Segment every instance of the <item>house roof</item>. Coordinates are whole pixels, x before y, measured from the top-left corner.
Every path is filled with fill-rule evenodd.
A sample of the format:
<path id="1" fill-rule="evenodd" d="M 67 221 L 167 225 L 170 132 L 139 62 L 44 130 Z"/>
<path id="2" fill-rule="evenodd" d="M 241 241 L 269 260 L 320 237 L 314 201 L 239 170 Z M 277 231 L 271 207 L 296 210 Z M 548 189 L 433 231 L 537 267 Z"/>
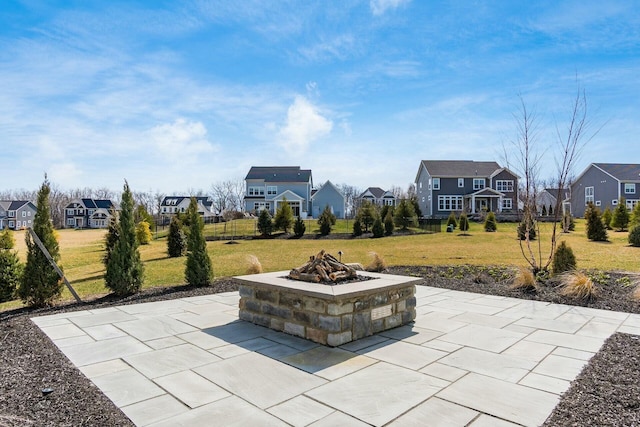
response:
<path id="1" fill-rule="evenodd" d="M 597 167 L 620 181 L 627 182 L 633 181 L 636 182 L 640 182 L 640 164 L 628 164 L 606 163 L 593 163 L 594 166 Z"/>
<path id="2" fill-rule="evenodd" d="M 161 202 L 161 206 L 177 206 L 181 204 L 185 199 L 189 201 L 191 196 L 165 196 Z M 194 198 L 204 206 L 210 210 L 213 205 L 213 201 L 207 196 L 198 196 Z"/>
<path id="3" fill-rule="evenodd" d="M 452 178 L 473 177 L 489 177 L 497 170 L 502 168 L 496 161 L 479 161 L 457 160 L 423 160 L 422 164 L 431 176 L 436 177 L 448 177 Z"/>
<path id="4" fill-rule="evenodd" d="M 379 187 L 368 187 L 359 197 L 359 198 L 363 198 L 367 193 L 369 193 L 374 196 L 374 198 L 379 199 L 380 199 L 385 195 L 386 191 Z"/>
<path id="5" fill-rule="evenodd" d="M 28 201 L 10 201 L 9 205 L 5 209 L 8 211 L 13 211 L 21 208 L 27 204 L 28 204 L 32 203 Z M 35 205 L 33 207 L 35 210 Z"/>
<path id="6" fill-rule="evenodd" d="M 252 166 L 245 179 L 246 180 L 263 180 L 266 182 L 301 182 L 308 183 L 311 179 L 311 170 L 302 169 L 298 166 L 286 167 L 272 167 Z"/>
<path id="7" fill-rule="evenodd" d="M 329 190 L 327 189 L 332 189 L 343 197 L 345 197 L 344 196 L 338 187 L 337 187 L 329 180 L 327 180 L 325 184 L 323 184 L 321 188 L 312 190 L 312 193 L 311 198 L 313 199 L 315 195 L 319 192 L 325 192 Z"/>

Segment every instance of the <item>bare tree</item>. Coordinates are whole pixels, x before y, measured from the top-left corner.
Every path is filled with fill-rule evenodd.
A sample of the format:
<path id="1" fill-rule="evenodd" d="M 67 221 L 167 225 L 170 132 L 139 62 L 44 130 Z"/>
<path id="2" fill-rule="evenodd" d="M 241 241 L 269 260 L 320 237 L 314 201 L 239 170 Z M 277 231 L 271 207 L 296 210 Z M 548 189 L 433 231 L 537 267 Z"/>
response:
<path id="1" fill-rule="evenodd" d="M 406 194 L 407 198 L 407 199 L 411 199 L 415 197 L 417 197 L 417 193 L 415 184 L 414 183 L 410 183 L 408 186 Z"/>
<path id="2" fill-rule="evenodd" d="M 353 217 L 358 207 L 358 198 L 362 192 L 360 188 L 344 183 L 336 185 L 337 187 L 344 196 L 345 197 L 345 201 L 347 217 Z"/>
<path id="3" fill-rule="evenodd" d="M 406 198 L 406 194 L 403 189 L 400 186 L 392 185 L 389 191 L 393 194 L 396 200 L 401 200 Z"/>

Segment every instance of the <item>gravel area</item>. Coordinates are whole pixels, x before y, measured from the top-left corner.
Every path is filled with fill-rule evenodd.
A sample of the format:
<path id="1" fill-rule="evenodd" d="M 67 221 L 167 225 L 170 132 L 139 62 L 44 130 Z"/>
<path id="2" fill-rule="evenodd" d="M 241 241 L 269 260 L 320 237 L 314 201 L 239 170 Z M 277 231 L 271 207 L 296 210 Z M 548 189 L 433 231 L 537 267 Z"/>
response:
<path id="1" fill-rule="evenodd" d="M 177 298 L 236 290 L 237 286 L 232 280 L 224 279 L 207 288 L 194 288 L 182 287 L 150 289 L 124 299 L 119 299 L 108 296 L 83 304 L 67 304 L 39 310 L 20 309 L 0 313 L 0 426 L 81 426 L 132 425 L 128 418 L 81 373 L 28 318 L 62 312 Z M 589 363 L 564 395 L 544 426 L 580 426 L 591 425 L 640 426 L 640 337 L 627 334 L 615 334 L 606 341 L 602 349 Z M 629 298 L 636 276 L 617 272 L 606 273 L 592 272 L 601 292 L 595 301 L 576 301 L 559 295 L 553 280 L 533 294 L 508 288 L 514 271 L 508 268 L 459 266 L 454 267 L 392 267 L 388 273 L 424 277 L 426 285 L 466 291 L 531 299 L 613 310 L 640 313 L 640 302 L 634 302 Z M 54 391 L 44 397 L 42 390 L 50 387 Z"/>

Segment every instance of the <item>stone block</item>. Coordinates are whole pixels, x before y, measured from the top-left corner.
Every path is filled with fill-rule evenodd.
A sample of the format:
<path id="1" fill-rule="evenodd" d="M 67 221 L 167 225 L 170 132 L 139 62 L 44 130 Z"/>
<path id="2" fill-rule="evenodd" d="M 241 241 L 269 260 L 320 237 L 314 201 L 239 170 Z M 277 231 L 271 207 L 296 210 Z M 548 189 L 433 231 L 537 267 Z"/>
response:
<path id="1" fill-rule="evenodd" d="M 414 295 L 413 297 L 407 298 L 406 301 L 406 306 L 407 308 L 416 307 L 417 301 Z"/>
<path id="2" fill-rule="evenodd" d="M 269 327 L 271 322 L 271 318 L 268 316 L 266 316 L 258 314 L 254 314 L 253 317 L 252 323 L 262 326 L 267 327 Z"/>
<path id="3" fill-rule="evenodd" d="M 306 338 L 318 343 L 325 345 L 328 343 L 327 338 L 328 335 L 326 331 L 318 330 L 320 329 L 310 328 L 306 328 Z"/>
<path id="4" fill-rule="evenodd" d="M 406 300 L 402 300 L 396 303 L 396 312 L 402 312 L 406 310 Z"/>
<path id="5" fill-rule="evenodd" d="M 338 304 L 334 303 L 329 303 L 327 307 L 327 313 L 330 315 L 340 315 L 353 312 L 353 307 L 354 307 L 353 303 L 342 303 Z"/>
<path id="6" fill-rule="evenodd" d="M 411 308 L 401 313 L 402 317 L 402 324 L 406 324 L 412 322 L 414 319 L 415 321 L 416 313 L 415 309 Z"/>
<path id="7" fill-rule="evenodd" d="M 372 335 L 371 317 L 369 312 L 360 313 L 354 314 L 353 319 L 353 326 L 352 330 L 353 340 L 356 340 L 367 336 Z"/>
<path id="8" fill-rule="evenodd" d="M 291 293 L 282 293 L 279 300 L 279 304 L 283 306 L 290 307 L 294 309 L 298 310 L 303 308 L 303 298 L 299 295 Z"/>
<path id="9" fill-rule="evenodd" d="M 292 317 L 292 319 L 296 320 L 297 322 L 312 325 L 316 323 L 317 323 L 317 319 L 318 315 L 317 313 L 308 312 L 304 311 L 294 311 Z"/>
<path id="10" fill-rule="evenodd" d="M 326 303 L 316 298 L 308 297 L 304 297 L 303 300 L 305 310 L 312 311 L 318 313 L 326 313 Z"/>
<path id="11" fill-rule="evenodd" d="M 274 316 L 284 319 L 289 319 L 292 317 L 292 313 L 290 309 L 283 307 L 270 305 L 272 304 L 262 303 L 262 312 L 267 315 Z"/>
<path id="12" fill-rule="evenodd" d="M 340 317 L 332 316 L 319 315 L 314 325 L 315 326 L 323 330 L 330 332 L 337 332 L 341 330 L 341 321 Z"/>
<path id="13" fill-rule="evenodd" d="M 289 322 L 285 322 L 284 327 L 284 332 L 293 335 L 305 338 L 305 327 L 301 325 Z"/>
<path id="14" fill-rule="evenodd" d="M 245 300 L 244 305 L 244 309 L 255 313 L 260 313 L 261 311 L 261 304 L 259 301 L 253 300 Z"/>
<path id="15" fill-rule="evenodd" d="M 239 288 L 239 294 L 241 298 L 253 298 L 254 296 L 253 288 L 248 286 L 240 285 Z"/>
<path id="16" fill-rule="evenodd" d="M 369 299 L 360 299 L 354 303 L 354 311 L 359 311 L 368 310 L 370 307 L 370 303 Z"/>
<path id="17" fill-rule="evenodd" d="M 399 313 L 388 317 L 384 319 L 384 326 L 385 330 L 387 329 L 391 329 L 402 325 L 402 315 Z"/>
<path id="18" fill-rule="evenodd" d="M 327 335 L 326 344 L 333 347 L 339 346 L 352 341 L 352 335 L 351 331 L 346 331 L 341 333 L 331 333 Z"/>
<path id="19" fill-rule="evenodd" d="M 241 310 L 240 309 L 239 315 L 239 319 L 245 321 L 247 321 L 253 323 L 253 313 L 247 311 Z"/>
<path id="20" fill-rule="evenodd" d="M 351 314 L 346 314 L 342 316 L 341 317 L 341 321 L 342 323 L 341 330 L 345 331 L 349 330 L 349 332 L 352 328 L 353 320 L 353 315 Z"/>
<path id="21" fill-rule="evenodd" d="M 372 307 L 376 307 L 387 304 L 389 300 L 389 296 L 385 293 L 383 294 L 378 294 L 373 296 L 372 301 Z"/>
<path id="22" fill-rule="evenodd" d="M 386 327 L 385 329 L 385 319 L 376 319 L 378 320 L 373 320 L 371 323 L 371 328 L 373 333 L 378 333 L 383 331 L 387 329 Z"/>
<path id="23" fill-rule="evenodd" d="M 274 330 L 279 331 L 283 331 L 284 329 L 284 325 L 285 321 L 283 319 L 275 317 L 272 317 L 271 320 L 270 325 L 269 327 Z"/>
<path id="24" fill-rule="evenodd" d="M 256 288 L 254 294 L 255 292 L 255 298 L 262 301 L 266 301 L 274 303 L 278 303 L 278 292 L 276 291 L 266 289 L 262 289 Z"/>

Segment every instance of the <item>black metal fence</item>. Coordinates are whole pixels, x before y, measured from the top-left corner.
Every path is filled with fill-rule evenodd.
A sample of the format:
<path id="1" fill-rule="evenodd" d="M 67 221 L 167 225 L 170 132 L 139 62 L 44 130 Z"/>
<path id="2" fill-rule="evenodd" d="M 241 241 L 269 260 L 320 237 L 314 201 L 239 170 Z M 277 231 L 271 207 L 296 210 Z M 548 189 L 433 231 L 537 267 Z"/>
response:
<path id="1" fill-rule="evenodd" d="M 419 228 L 426 232 L 436 233 L 440 233 L 442 230 L 442 220 L 438 219 L 421 218 L 418 222 L 419 222 Z"/>

